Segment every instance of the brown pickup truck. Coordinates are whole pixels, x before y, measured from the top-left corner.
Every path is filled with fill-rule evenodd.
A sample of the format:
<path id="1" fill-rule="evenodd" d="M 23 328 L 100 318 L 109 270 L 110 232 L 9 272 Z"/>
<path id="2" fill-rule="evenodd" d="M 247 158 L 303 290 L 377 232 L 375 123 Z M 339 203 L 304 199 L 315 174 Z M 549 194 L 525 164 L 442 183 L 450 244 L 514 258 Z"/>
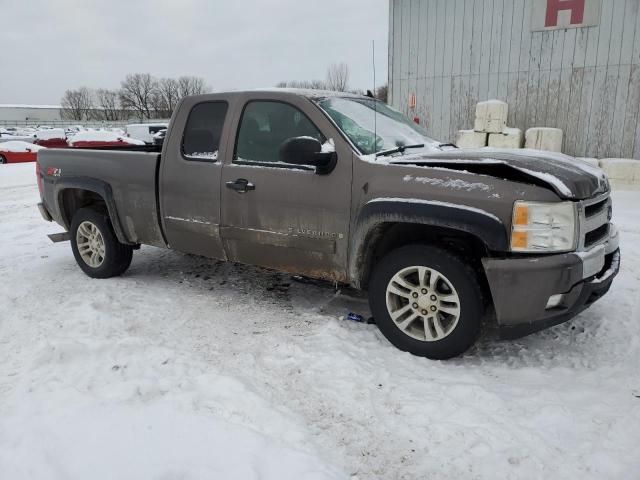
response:
<path id="1" fill-rule="evenodd" d="M 149 147 L 132 147 L 146 151 L 44 150 L 38 153 L 37 172 L 42 202 L 38 205 L 43 217 L 66 228 L 56 239 L 69 239 L 78 265 L 90 277 L 105 278 L 123 274 L 131 263 L 133 250 L 145 244 L 352 285 L 368 292 L 374 320 L 384 335 L 400 349 L 431 358 L 444 359 L 464 353 L 477 339 L 484 319 L 495 319 L 504 337 L 518 337 L 570 319 L 607 292 L 619 268 L 618 233 L 613 223 L 609 184 L 602 171 L 568 156 L 528 150 L 463 150 L 431 140 L 422 129 L 386 105 L 367 97 L 331 92 L 277 89 L 213 94 L 185 98 L 174 113 L 161 152 Z"/>

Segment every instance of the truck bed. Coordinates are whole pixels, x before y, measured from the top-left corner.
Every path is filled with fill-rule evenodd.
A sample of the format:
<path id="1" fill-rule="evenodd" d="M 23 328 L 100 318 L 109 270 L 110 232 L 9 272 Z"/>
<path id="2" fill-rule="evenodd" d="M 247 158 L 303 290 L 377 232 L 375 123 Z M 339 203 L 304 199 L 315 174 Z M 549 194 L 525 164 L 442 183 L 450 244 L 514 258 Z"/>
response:
<path id="1" fill-rule="evenodd" d="M 107 206 L 112 205 L 117 212 L 119 225 L 114 225 L 116 232 L 120 231 L 127 243 L 141 243 L 159 246 L 165 246 L 157 215 L 157 200 L 156 196 L 157 174 L 160 158 L 156 145 L 153 152 L 147 147 L 137 147 L 136 150 L 146 148 L 142 151 L 124 150 L 120 148 L 80 149 L 44 149 L 38 152 L 37 160 L 43 180 L 43 201 L 54 219 L 69 228 L 71 219 L 66 218 L 60 207 L 64 202 L 60 197 L 67 188 L 85 188 L 89 184 L 106 199 Z"/>

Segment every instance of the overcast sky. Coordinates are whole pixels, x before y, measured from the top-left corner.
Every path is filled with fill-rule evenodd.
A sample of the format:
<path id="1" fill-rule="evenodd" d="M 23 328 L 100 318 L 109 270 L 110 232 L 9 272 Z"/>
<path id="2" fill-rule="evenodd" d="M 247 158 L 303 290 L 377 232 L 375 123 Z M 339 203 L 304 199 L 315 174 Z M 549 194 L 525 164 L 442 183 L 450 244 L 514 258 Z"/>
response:
<path id="1" fill-rule="evenodd" d="M 345 61 L 351 69 L 350 86 L 354 88 L 370 88 L 372 81 L 371 41 L 375 39 L 377 84 L 385 83 L 387 71 L 388 0 L 122 0 L 99 1 L 85 0 L 0 0 L 0 103 L 58 104 L 65 90 L 82 86 L 97 88 L 116 88 L 127 73 L 147 72 L 159 77 L 166 76 L 194 75 L 203 77 L 214 90 L 246 88 L 271 87 L 281 80 L 324 79 L 328 64 Z"/>

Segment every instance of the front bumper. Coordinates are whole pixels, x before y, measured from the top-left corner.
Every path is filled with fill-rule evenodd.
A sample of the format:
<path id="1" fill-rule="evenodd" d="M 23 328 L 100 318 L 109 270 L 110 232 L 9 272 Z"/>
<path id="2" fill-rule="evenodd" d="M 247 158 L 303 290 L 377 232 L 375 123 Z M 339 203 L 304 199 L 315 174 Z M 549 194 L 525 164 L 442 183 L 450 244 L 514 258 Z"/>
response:
<path id="1" fill-rule="evenodd" d="M 615 226 L 611 225 L 609 237 L 606 242 L 588 251 L 554 255 L 520 258 L 484 259 L 483 263 L 491 292 L 501 337 L 506 338 L 517 338 L 567 321 L 588 307 L 607 292 L 620 267 L 619 237 Z M 561 295 L 561 300 L 555 305 L 549 305 L 550 297 Z"/>

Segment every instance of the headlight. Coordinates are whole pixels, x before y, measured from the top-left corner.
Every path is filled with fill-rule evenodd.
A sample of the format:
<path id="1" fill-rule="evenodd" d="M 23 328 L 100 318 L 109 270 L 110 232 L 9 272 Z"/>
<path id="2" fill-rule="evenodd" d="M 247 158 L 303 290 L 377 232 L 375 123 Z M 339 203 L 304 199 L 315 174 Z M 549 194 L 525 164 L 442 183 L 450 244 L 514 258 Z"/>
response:
<path id="1" fill-rule="evenodd" d="M 576 234 L 577 214 L 576 205 L 572 202 L 556 202 L 552 203 L 516 201 L 513 208 L 512 230 L 511 239 L 511 250 L 515 252 L 550 252 L 571 251 L 576 248 Z"/>

